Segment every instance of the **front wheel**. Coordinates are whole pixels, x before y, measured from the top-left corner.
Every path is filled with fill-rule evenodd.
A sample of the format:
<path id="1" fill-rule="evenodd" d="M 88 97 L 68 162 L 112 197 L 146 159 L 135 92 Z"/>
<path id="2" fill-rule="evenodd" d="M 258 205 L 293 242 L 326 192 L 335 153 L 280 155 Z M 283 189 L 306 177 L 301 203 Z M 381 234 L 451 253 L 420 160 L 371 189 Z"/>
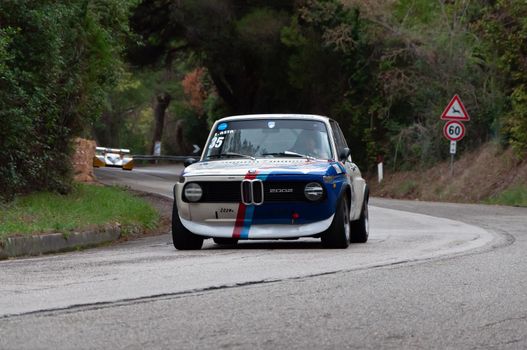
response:
<path id="1" fill-rule="evenodd" d="M 363 243 L 367 242 L 369 235 L 369 214 L 368 207 L 369 195 L 368 190 L 366 190 L 360 217 L 358 220 L 351 222 L 351 243 Z"/>
<path id="2" fill-rule="evenodd" d="M 342 197 L 337 205 L 336 211 L 331 226 L 323 233 L 321 237 L 322 245 L 326 248 L 347 248 L 350 243 L 350 228 L 349 213 L 348 204 L 346 196 L 342 196 Z"/>
<path id="3" fill-rule="evenodd" d="M 194 234 L 185 228 L 181 222 L 178 212 L 175 200 L 173 205 L 172 224 L 172 232 L 173 244 L 176 249 L 181 250 L 198 250 L 202 248 L 204 238 L 198 235 Z"/>

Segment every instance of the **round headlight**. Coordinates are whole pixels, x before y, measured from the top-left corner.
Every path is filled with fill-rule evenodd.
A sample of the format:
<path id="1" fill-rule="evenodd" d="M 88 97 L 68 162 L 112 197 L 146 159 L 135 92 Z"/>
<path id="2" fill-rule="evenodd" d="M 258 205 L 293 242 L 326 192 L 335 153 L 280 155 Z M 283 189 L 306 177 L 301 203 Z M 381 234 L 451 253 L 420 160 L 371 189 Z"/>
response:
<path id="1" fill-rule="evenodd" d="M 321 199 L 324 193 L 324 189 L 323 188 L 320 184 L 315 182 L 310 182 L 312 183 L 308 183 L 305 187 L 304 193 L 306 198 L 311 201 L 316 201 Z"/>
<path id="2" fill-rule="evenodd" d="M 199 184 L 195 183 L 189 183 L 185 186 L 184 190 L 184 194 L 187 200 L 191 202 L 196 202 L 200 200 L 202 196 L 203 192 L 201 187 Z"/>

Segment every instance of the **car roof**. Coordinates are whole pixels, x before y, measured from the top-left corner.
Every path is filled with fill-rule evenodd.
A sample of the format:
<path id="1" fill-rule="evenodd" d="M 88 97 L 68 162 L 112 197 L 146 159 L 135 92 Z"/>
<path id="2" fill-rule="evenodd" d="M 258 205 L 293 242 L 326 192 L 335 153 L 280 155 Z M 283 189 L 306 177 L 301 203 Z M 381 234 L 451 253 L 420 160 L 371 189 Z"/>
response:
<path id="1" fill-rule="evenodd" d="M 231 116 L 219 119 L 217 122 L 230 121 L 242 120 L 253 119 L 305 119 L 323 121 L 327 121 L 331 119 L 327 117 L 319 115 L 305 114 L 250 114 L 248 115 L 241 115 Z"/>

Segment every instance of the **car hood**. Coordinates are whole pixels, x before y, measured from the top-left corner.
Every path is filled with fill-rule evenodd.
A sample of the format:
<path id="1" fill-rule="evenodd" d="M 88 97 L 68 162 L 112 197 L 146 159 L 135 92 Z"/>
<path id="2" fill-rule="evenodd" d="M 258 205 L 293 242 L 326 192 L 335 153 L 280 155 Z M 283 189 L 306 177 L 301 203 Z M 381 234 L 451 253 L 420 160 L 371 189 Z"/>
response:
<path id="1" fill-rule="evenodd" d="M 336 175 L 344 172 L 344 168 L 340 163 L 332 161 L 320 160 L 294 159 L 289 158 L 285 159 L 258 159 L 254 160 L 250 159 L 222 160 L 197 162 L 187 167 L 183 172 L 183 176 L 227 175 L 236 176 L 244 176 L 250 173 L 263 173 L 281 175 L 307 174 L 314 175 Z"/>

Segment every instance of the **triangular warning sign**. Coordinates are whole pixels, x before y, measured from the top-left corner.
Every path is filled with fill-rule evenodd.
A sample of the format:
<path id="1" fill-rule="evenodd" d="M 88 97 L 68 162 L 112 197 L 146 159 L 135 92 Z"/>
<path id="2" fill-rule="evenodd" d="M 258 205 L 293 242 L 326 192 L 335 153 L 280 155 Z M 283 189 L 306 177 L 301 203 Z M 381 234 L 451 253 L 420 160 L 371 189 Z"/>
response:
<path id="1" fill-rule="evenodd" d="M 471 120 L 465 108 L 458 95 L 456 94 L 452 99 L 446 108 L 443 112 L 441 116 L 441 120 L 451 120 L 466 121 Z"/>

